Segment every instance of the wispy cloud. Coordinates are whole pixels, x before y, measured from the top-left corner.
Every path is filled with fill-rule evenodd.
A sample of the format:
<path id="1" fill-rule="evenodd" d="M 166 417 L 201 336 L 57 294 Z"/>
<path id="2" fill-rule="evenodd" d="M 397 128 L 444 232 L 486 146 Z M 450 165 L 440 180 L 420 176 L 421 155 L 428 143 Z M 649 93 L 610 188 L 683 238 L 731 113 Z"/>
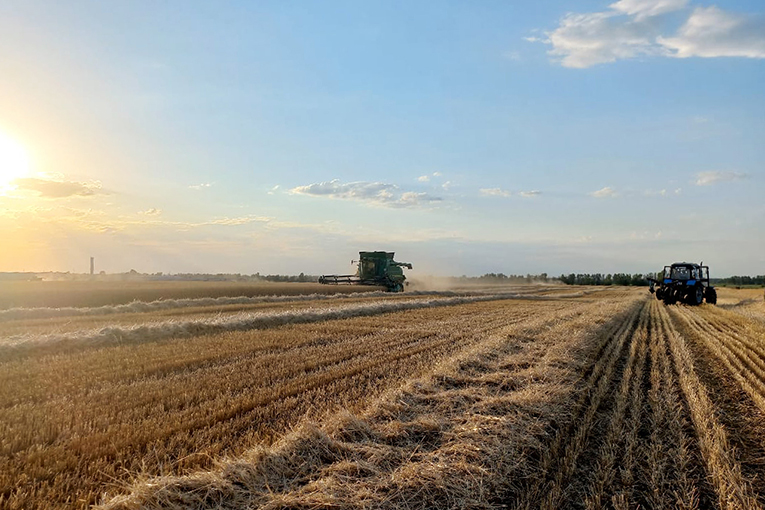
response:
<path id="1" fill-rule="evenodd" d="M 478 190 L 482 196 L 491 196 L 508 197 L 512 196 L 512 191 L 506 190 L 499 188 L 482 188 Z"/>
<path id="2" fill-rule="evenodd" d="M 276 194 L 280 188 L 280 185 L 276 185 L 270 189 L 267 193 L 267 194 L 272 195 Z"/>
<path id="3" fill-rule="evenodd" d="M 618 196 L 618 193 L 612 188 L 607 186 L 597 190 L 589 193 L 590 196 L 597 198 L 610 198 Z"/>
<path id="4" fill-rule="evenodd" d="M 342 183 L 337 179 L 330 181 L 300 186 L 290 189 L 289 193 L 296 195 L 305 195 L 338 199 L 352 200 L 390 207 L 417 207 L 441 201 L 443 199 L 424 192 L 403 191 L 397 185 L 380 182 L 358 182 Z"/>
<path id="5" fill-rule="evenodd" d="M 718 57 L 734 57 L 765 58 L 765 16 L 749 17 L 727 13 L 714 6 L 705 8 L 701 7 L 695 9 L 689 18 L 674 37 L 658 37 L 657 42 L 671 51 L 671 55 L 678 58 L 699 57 L 713 58 Z"/>
<path id="6" fill-rule="evenodd" d="M 143 211 L 140 211 L 139 214 L 145 216 L 158 216 L 162 214 L 162 210 L 160 209 L 155 208 L 151 208 Z"/>
<path id="7" fill-rule="evenodd" d="M 478 190 L 482 196 L 507 197 L 513 196 L 513 191 L 507 190 L 500 188 L 482 188 Z M 526 198 L 533 198 L 538 196 L 542 194 L 539 190 L 531 190 L 529 191 L 523 191 L 516 193 L 520 196 Z"/>
<path id="8" fill-rule="evenodd" d="M 40 178 L 18 178 L 11 183 L 20 190 L 37 192 L 41 197 L 54 199 L 71 197 L 76 196 L 90 196 L 99 193 L 104 193 L 99 182 L 80 182 L 44 179 Z"/>
<path id="9" fill-rule="evenodd" d="M 614 10 L 632 16 L 639 20 L 680 10 L 688 4 L 688 0 L 620 0 L 608 6 Z"/>
<path id="10" fill-rule="evenodd" d="M 728 182 L 742 180 L 748 178 L 748 174 L 736 172 L 714 171 L 706 171 L 697 173 L 695 184 L 698 186 L 704 186 L 711 185 L 722 182 Z"/>
<path id="11" fill-rule="evenodd" d="M 215 183 L 199 183 L 201 184 L 189 185 L 190 190 L 191 189 L 198 190 L 209 188 Z"/>
<path id="12" fill-rule="evenodd" d="M 436 171 L 431 174 L 427 174 L 419 176 L 417 179 L 420 182 L 427 182 L 431 181 L 432 178 L 438 178 L 443 176 L 444 175 L 440 172 Z"/>
<path id="13" fill-rule="evenodd" d="M 555 30 L 546 33 L 547 38 L 525 37 L 529 42 L 542 42 L 551 46 L 548 53 L 565 67 L 580 68 L 644 56 L 658 56 L 684 58 L 693 57 L 736 57 L 765 58 L 765 20 L 763 16 L 731 14 L 716 7 L 698 7 L 692 10 L 674 35 L 662 33 L 666 25 L 663 20 L 667 14 L 688 10 L 688 0 L 621 0 L 611 4 L 607 10 L 590 13 L 570 13 L 564 16 Z"/>

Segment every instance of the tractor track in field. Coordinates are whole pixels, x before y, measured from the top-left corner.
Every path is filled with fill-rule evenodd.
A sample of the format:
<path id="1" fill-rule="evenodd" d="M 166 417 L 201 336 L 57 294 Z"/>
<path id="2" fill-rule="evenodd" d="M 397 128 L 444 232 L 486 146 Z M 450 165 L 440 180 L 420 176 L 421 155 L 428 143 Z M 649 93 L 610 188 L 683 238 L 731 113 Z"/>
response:
<path id="1" fill-rule="evenodd" d="M 756 338 L 757 330 L 747 332 L 746 319 L 735 317 L 734 312 L 717 308 L 703 307 L 698 309 L 684 308 L 670 311 L 679 329 L 687 336 L 699 376 L 708 391 L 722 426 L 730 432 L 728 436 L 732 454 L 740 467 L 742 474 L 752 485 L 761 507 L 765 507 L 765 412 L 762 406 L 762 373 L 759 369 L 763 356 L 763 337 Z M 737 324 L 744 327 L 732 328 L 730 324 Z"/>
<path id="2" fill-rule="evenodd" d="M 527 487 L 513 507 L 518 510 L 556 508 L 571 496 L 569 486 L 579 460 L 589 443 L 589 438 L 594 432 L 598 409 L 612 391 L 613 381 L 618 380 L 617 375 L 620 369 L 619 363 L 627 347 L 627 343 L 642 313 L 637 307 L 626 320 L 618 325 L 615 332 L 604 335 L 605 343 L 599 349 L 595 364 L 582 377 L 584 383 L 581 387 L 578 400 L 574 404 L 573 419 L 569 425 L 560 429 L 551 444 L 548 445 L 539 467 L 539 476 Z"/>
<path id="3" fill-rule="evenodd" d="M 750 402 L 748 418 L 742 414 L 740 399 L 731 390 L 730 379 L 745 383 L 751 379 L 731 371 L 708 374 L 709 355 L 694 352 L 702 343 L 701 331 L 727 331 L 729 341 L 741 338 L 723 324 L 700 326 L 697 309 L 689 307 L 667 307 L 653 300 L 646 300 L 638 311 L 624 321 L 601 351 L 593 369 L 585 374 L 569 425 L 558 430 L 545 452 L 529 483 L 508 504 L 518 510 L 544 509 L 713 508 L 739 510 L 760 508 L 765 490 L 763 485 L 762 424 L 752 412 L 757 408 Z"/>

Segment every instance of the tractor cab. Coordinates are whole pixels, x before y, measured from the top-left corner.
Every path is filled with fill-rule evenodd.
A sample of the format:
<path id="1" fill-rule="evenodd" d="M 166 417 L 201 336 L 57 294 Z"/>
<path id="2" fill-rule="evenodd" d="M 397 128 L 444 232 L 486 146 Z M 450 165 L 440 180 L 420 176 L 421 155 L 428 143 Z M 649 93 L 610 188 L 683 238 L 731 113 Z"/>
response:
<path id="1" fill-rule="evenodd" d="M 700 305 L 704 299 L 709 304 L 716 304 L 717 299 L 716 290 L 710 285 L 709 268 L 701 264 L 682 262 L 663 267 L 661 279 L 657 280 L 651 279 L 649 291 L 656 294 L 657 299 L 662 300 L 667 304 L 682 302 L 693 305 Z M 655 288 L 657 283 L 659 287 Z"/>

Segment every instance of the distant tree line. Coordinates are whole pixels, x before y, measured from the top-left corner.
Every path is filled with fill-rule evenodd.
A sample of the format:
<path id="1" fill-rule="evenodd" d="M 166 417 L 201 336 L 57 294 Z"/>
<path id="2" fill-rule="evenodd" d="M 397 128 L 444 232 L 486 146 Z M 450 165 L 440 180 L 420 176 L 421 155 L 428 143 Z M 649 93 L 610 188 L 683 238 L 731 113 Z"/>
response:
<path id="1" fill-rule="evenodd" d="M 519 275 L 506 275 L 502 273 L 487 273 L 477 277 L 469 277 L 465 275 L 460 276 L 457 280 L 464 282 L 499 283 L 520 283 L 543 282 L 549 282 L 548 273 Z"/>
<path id="2" fill-rule="evenodd" d="M 626 273 L 604 274 L 599 273 L 591 274 L 576 274 L 572 273 L 568 275 L 561 275 L 558 279 L 562 282 L 569 285 L 600 285 L 639 286 L 648 286 L 648 279 L 655 276 L 652 274 L 630 274 Z"/>
<path id="3" fill-rule="evenodd" d="M 256 276 L 261 280 L 273 282 L 317 282 L 319 277 L 315 275 L 306 275 L 302 272 L 298 275 L 260 275 L 256 272 Z"/>
<path id="4" fill-rule="evenodd" d="M 760 275 L 756 276 L 733 276 L 725 278 L 712 278 L 711 280 L 714 284 L 721 285 L 748 286 L 765 286 L 765 275 Z"/>

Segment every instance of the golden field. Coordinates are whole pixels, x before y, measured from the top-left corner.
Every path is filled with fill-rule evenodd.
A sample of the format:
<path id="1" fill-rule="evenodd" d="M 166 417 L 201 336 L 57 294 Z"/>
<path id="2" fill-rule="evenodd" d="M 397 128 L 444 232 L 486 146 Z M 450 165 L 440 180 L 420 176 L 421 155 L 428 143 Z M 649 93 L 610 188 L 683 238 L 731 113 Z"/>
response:
<path id="1" fill-rule="evenodd" d="M 9 508 L 301 508 L 762 508 L 765 503 L 765 310 L 761 291 L 721 289 L 719 306 L 663 306 L 643 288 L 575 288 L 563 286 L 533 286 L 451 292 L 333 295 L 281 291 L 276 299 L 219 283 L 215 294 L 162 294 L 163 303 L 150 304 L 160 286 L 135 291 L 133 299 L 105 296 L 87 303 L 92 308 L 52 310 L 41 300 L 0 317 L 0 507 Z"/>

